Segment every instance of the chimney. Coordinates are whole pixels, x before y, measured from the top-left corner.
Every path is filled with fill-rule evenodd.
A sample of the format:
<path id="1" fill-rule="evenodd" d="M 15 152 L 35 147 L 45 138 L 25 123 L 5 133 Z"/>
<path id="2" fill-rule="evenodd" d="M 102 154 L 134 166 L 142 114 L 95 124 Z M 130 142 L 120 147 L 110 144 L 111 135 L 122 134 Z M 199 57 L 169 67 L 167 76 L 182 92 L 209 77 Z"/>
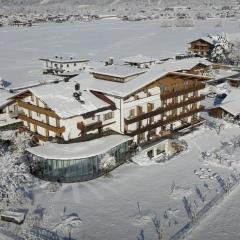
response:
<path id="1" fill-rule="evenodd" d="M 77 83 L 75 85 L 75 91 L 80 91 L 80 85 L 81 84 Z"/>
<path id="2" fill-rule="evenodd" d="M 112 57 L 110 57 L 108 61 L 109 66 L 110 65 L 113 65 L 114 62 L 114 58 Z"/>

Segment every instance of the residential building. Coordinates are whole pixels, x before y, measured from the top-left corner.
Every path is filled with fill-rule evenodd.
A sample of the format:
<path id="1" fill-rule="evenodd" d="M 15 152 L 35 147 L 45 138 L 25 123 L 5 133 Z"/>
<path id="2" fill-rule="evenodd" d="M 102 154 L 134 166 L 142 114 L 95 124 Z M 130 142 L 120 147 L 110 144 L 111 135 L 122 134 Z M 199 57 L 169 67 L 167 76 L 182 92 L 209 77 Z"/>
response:
<path id="1" fill-rule="evenodd" d="M 198 39 L 194 40 L 189 43 L 190 44 L 189 51 L 190 52 L 194 54 L 198 54 L 200 56 L 207 58 L 209 58 L 214 47 L 214 45 L 216 41 L 216 37 L 208 36 L 204 37 L 202 37 Z"/>
<path id="2" fill-rule="evenodd" d="M 1 89 L 0 90 L 0 130 L 7 130 L 19 127 L 23 123 L 17 119 L 18 115 L 21 111 L 18 106 L 14 100 L 9 100 L 7 99 L 13 95 L 9 92 L 9 91 Z"/>
<path id="3" fill-rule="evenodd" d="M 44 74 L 63 75 L 70 75 L 76 72 L 84 70 L 85 67 L 89 61 L 90 60 L 84 59 L 75 59 L 71 57 L 70 58 L 66 58 L 55 56 L 55 58 L 41 58 L 40 60 L 44 62 L 43 72 Z"/>
<path id="4" fill-rule="evenodd" d="M 157 63 L 158 62 L 160 61 L 156 58 L 153 58 L 141 55 L 137 55 L 135 56 L 130 57 L 123 59 L 123 60 L 126 65 L 134 66 L 140 68 L 148 68 L 153 65 Z"/>
<path id="5" fill-rule="evenodd" d="M 23 109 L 23 114 L 18 115 L 24 124 L 23 130 L 31 132 L 35 138 L 42 142 L 51 141 L 41 146 L 28 150 L 31 163 L 32 172 L 36 175 L 47 180 L 55 180 L 70 182 L 88 180 L 105 173 L 100 166 L 108 153 L 114 161 L 113 167 L 117 166 L 128 157 L 128 151 L 132 144 L 140 146 L 146 150 L 149 157 L 155 157 L 164 152 L 174 152 L 168 139 L 174 136 L 184 129 L 196 126 L 204 122 L 200 115 L 204 108 L 200 103 L 205 97 L 199 93 L 205 88 L 205 82 L 210 78 L 185 72 L 190 70 L 200 62 L 186 63 L 179 60 L 157 64 L 149 69 L 138 69 L 133 67 L 110 65 L 95 71 L 78 75 L 69 81 L 50 84 L 24 90 L 9 99 L 16 101 L 18 106 Z"/>
<path id="6" fill-rule="evenodd" d="M 115 125 L 114 114 L 114 104 L 104 96 L 101 94 L 96 95 L 90 91 L 80 89 L 80 85 L 73 82 L 62 82 L 55 84 L 50 84 L 37 87 L 26 90 L 18 94 L 14 95 L 11 99 L 16 101 L 18 106 L 22 108 L 23 112 L 19 117 L 23 122 L 25 127 L 21 130 L 29 131 L 34 134 L 37 140 L 46 141 L 53 138 L 58 138 L 61 142 L 65 142 L 85 136 L 88 134 L 99 133 L 106 130 L 111 125 Z"/>

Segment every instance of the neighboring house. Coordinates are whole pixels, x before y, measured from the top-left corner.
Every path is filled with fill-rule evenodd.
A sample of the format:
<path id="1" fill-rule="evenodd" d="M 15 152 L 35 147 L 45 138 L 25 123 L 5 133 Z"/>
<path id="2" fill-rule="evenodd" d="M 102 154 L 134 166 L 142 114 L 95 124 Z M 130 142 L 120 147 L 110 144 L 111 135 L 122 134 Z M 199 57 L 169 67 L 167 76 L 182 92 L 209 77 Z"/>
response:
<path id="1" fill-rule="evenodd" d="M 221 103 L 221 104 L 213 108 L 209 109 L 209 115 L 213 117 L 220 118 L 231 118 L 236 120 L 237 118 L 239 121 L 240 111 L 240 106 L 239 102 L 240 98 L 240 89 L 235 88 L 231 88 L 230 92 L 227 95 Z"/>
<path id="2" fill-rule="evenodd" d="M 89 60 L 85 59 L 82 59 L 66 58 L 56 56 L 55 58 L 41 58 L 40 60 L 44 62 L 43 72 L 44 74 L 63 75 L 70 75 L 76 72 L 84 70 Z"/>
<path id="3" fill-rule="evenodd" d="M 131 80 L 147 71 L 147 69 L 139 69 L 128 66 L 120 65 L 109 65 L 102 68 L 91 71 L 91 73 L 96 79 L 110 81 L 118 82 L 123 83 Z"/>
<path id="4" fill-rule="evenodd" d="M 194 57 L 190 58 L 186 58 L 178 60 L 170 60 L 163 62 L 165 63 L 160 64 L 161 67 L 167 70 L 180 72 L 184 73 L 188 73 L 198 75 L 205 75 L 213 66 L 213 64 L 207 60 L 199 57 Z"/>
<path id="5" fill-rule="evenodd" d="M 123 60 L 126 65 L 134 66 L 140 68 L 148 68 L 153 65 L 160 60 L 158 60 L 158 59 L 145 56 L 141 55 L 138 55 L 130 57 L 123 59 Z"/>
<path id="6" fill-rule="evenodd" d="M 20 111 L 20 110 L 15 101 L 13 100 L 9 100 L 7 99 L 13 95 L 9 92 L 5 90 L 0 89 L 0 129 L 8 129 L 12 127 L 14 127 L 14 125 L 19 126 L 19 122 L 20 122 L 17 118 Z"/>
<path id="7" fill-rule="evenodd" d="M 194 40 L 189 43 L 190 45 L 189 49 L 188 49 L 190 53 L 196 54 L 203 57 L 208 58 L 211 56 L 211 53 L 214 47 L 216 41 L 216 37 L 208 36 L 204 37 L 202 37 L 198 39 Z"/>
<path id="8" fill-rule="evenodd" d="M 230 86 L 233 87 L 239 88 L 240 86 L 240 74 L 238 74 L 232 77 L 227 78 L 227 81 Z"/>
<path id="9" fill-rule="evenodd" d="M 43 141 L 46 141 L 52 138 L 57 138 L 64 142 L 80 138 L 92 133 L 101 133 L 110 127 L 115 124 L 114 115 L 114 104 L 106 97 L 101 94 L 96 95 L 90 91 L 85 90 L 81 90 L 78 84 L 71 82 L 60 82 L 62 83 L 45 85 L 26 90 L 18 94 L 14 95 L 11 99 L 16 101 L 18 106 L 23 109 L 23 113 L 18 116 L 24 123 L 24 130 L 29 131 L 35 135 L 36 139 Z"/>

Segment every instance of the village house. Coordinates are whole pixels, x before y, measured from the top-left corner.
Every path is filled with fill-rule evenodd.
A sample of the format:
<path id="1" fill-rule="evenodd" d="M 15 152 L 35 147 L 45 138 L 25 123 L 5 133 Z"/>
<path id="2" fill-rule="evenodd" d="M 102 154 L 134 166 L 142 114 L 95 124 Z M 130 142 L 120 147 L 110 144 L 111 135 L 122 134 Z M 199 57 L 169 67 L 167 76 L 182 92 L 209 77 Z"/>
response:
<path id="1" fill-rule="evenodd" d="M 230 88 L 227 93 L 225 98 L 221 101 L 221 103 L 216 106 L 209 109 L 208 111 L 210 116 L 217 118 L 224 119 L 228 119 L 232 121 L 237 120 L 239 121 L 240 111 L 239 99 L 240 89 L 236 88 Z"/>
<path id="2" fill-rule="evenodd" d="M 126 65 L 134 66 L 140 68 L 148 68 L 153 65 L 157 63 L 158 62 L 160 61 L 156 58 L 153 58 L 141 55 L 137 55 L 135 56 L 130 57 L 123 59 L 123 60 Z"/>
<path id="3" fill-rule="evenodd" d="M 15 100 L 18 106 L 22 108 L 23 112 L 17 117 L 22 120 L 24 124 L 23 130 L 31 132 L 35 137 L 35 139 L 42 141 L 47 141 L 53 138 L 58 138 L 61 142 L 65 142 L 85 136 L 88 133 L 99 133 L 105 130 L 110 125 L 114 124 L 114 104 L 106 97 L 101 94 L 96 95 L 90 91 L 84 90 L 81 89 L 79 84 L 72 82 L 62 82 L 60 83 L 44 85 L 26 90 L 13 96 L 9 99 Z"/>
<path id="4" fill-rule="evenodd" d="M 61 76 L 70 74 L 76 72 L 81 71 L 85 69 L 85 67 L 89 61 L 90 60 L 84 59 L 75 59 L 71 57 L 72 58 L 66 58 L 55 56 L 55 58 L 42 58 L 39 60 L 43 61 L 44 65 L 43 70 L 43 74 L 50 74 L 57 75 L 61 75 Z"/>
<path id="5" fill-rule="evenodd" d="M 204 37 L 202 37 L 198 39 L 194 40 L 189 43 L 190 45 L 189 49 L 188 49 L 190 53 L 196 54 L 202 57 L 209 58 L 214 47 L 216 41 L 216 37 L 208 36 Z"/>
<path id="6" fill-rule="evenodd" d="M 1 89 L 0 90 L 0 130 L 6 130 L 16 128 L 22 125 L 21 121 L 17 119 L 18 115 L 20 112 L 21 111 L 14 100 L 9 100 L 7 99 L 13 95 L 9 92 L 9 91 Z"/>

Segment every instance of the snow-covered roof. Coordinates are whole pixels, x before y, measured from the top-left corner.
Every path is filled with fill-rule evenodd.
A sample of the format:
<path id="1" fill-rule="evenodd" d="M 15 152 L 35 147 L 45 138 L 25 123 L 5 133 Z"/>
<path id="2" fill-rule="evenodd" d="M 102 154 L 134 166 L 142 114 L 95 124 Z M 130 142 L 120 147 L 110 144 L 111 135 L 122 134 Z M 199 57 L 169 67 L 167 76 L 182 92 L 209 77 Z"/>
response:
<path id="1" fill-rule="evenodd" d="M 211 65 L 210 62 L 202 58 L 189 58 L 191 59 L 175 60 L 168 60 L 163 63 L 154 65 L 151 69 L 148 70 L 144 73 L 127 82 L 123 83 L 114 82 L 108 81 L 104 81 L 89 77 L 85 74 L 81 74 L 75 77 L 74 79 L 86 88 L 93 90 L 102 92 L 111 95 L 119 97 L 125 97 L 141 88 L 162 77 L 171 72 L 174 72 L 182 70 L 190 70 L 195 66 L 200 63 L 207 65 Z M 131 68 L 135 69 L 132 66 Z"/>
<path id="2" fill-rule="evenodd" d="M 52 143 L 48 142 L 44 145 L 31 148 L 28 148 L 27 151 L 33 154 L 46 159 L 68 160 L 73 159 L 80 159 L 98 155 L 103 154 L 115 147 L 123 143 L 131 140 L 133 138 L 123 135 L 110 135 L 105 137 L 100 138 L 89 141 L 70 144 L 62 144 Z"/>
<path id="3" fill-rule="evenodd" d="M 81 89 L 82 95 L 81 99 L 84 100 L 84 103 L 79 102 L 72 96 L 75 91 L 75 82 L 59 82 L 61 83 L 44 85 L 37 87 L 29 89 L 31 92 L 51 108 L 59 117 L 64 118 L 70 118 L 75 116 L 79 116 L 89 112 L 95 111 L 110 106 L 109 104 L 102 100 L 97 97 L 89 91 Z"/>
<path id="4" fill-rule="evenodd" d="M 231 90 L 228 94 L 226 98 L 222 101 L 222 103 L 220 107 L 231 114 L 231 115 L 236 116 L 240 114 L 240 89 L 236 88 L 231 88 Z"/>
<path id="5" fill-rule="evenodd" d="M 213 80 L 212 80 L 209 82 L 213 81 L 213 82 L 217 80 L 223 79 L 231 77 L 233 77 L 239 74 L 238 72 L 231 70 L 219 69 L 214 73 L 214 77 Z"/>
<path id="6" fill-rule="evenodd" d="M 7 99 L 9 98 L 13 95 L 14 94 L 12 94 L 8 91 L 1 89 L 0 90 L 0 109 L 9 104 L 10 102 L 11 104 L 11 101 Z"/>
<path id="7" fill-rule="evenodd" d="M 213 45 L 217 42 L 218 38 L 218 36 L 216 35 L 212 36 L 208 35 L 209 36 L 204 36 L 197 39 L 192 40 L 191 42 L 194 42 L 198 40 L 202 40 L 209 43 Z M 232 34 L 227 34 L 227 37 L 231 43 L 232 42 L 239 41 L 240 39 L 240 34 L 238 33 L 230 33 Z"/>
<path id="8" fill-rule="evenodd" d="M 102 68 L 91 71 L 93 72 L 91 73 L 104 75 L 117 77 L 121 78 L 124 78 L 136 75 L 143 73 L 147 71 L 146 69 L 140 69 L 128 66 L 122 65 L 107 65 L 109 66 L 105 66 Z"/>
<path id="9" fill-rule="evenodd" d="M 200 40 L 202 40 L 212 45 L 214 45 L 217 40 L 218 37 L 217 36 L 213 36 L 207 35 L 209 36 L 198 37 L 200 38 L 194 39 L 189 43 L 194 42 Z"/>
<path id="10" fill-rule="evenodd" d="M 45 61 L 59 63 L 70 63 L 83 62 L 87 62 L 90 60 L 86 59 L 80 59 L 74 58 L 60 57 L 56 57 L 54 58 L 40 58 L 41 61 Z"/>
<path id="11" fill-rule="evenodd" d="M 155 58 L 154 58 L 146 56 L 139 54 L 140 55 L 133 56 L 126 58 L 123 59 L 124 62 L 129 63 L 135 63 L 139 64 L 146 63 L 154 61 L 156 61 L 159 59 Z"/>
<path id="12" fill-rule="evenodd" d="M 164 69 L 171 71 L 188 70 L 192 69 L 194 67 L 199 64 L 202 64 L 207 66 L 211 66 L 212 64 L 211 62 L 203 58 L 199 57 L 195 57 L 191 58 L 186 58 L 179 60 L 171 59 L 160 64 Z"/>

